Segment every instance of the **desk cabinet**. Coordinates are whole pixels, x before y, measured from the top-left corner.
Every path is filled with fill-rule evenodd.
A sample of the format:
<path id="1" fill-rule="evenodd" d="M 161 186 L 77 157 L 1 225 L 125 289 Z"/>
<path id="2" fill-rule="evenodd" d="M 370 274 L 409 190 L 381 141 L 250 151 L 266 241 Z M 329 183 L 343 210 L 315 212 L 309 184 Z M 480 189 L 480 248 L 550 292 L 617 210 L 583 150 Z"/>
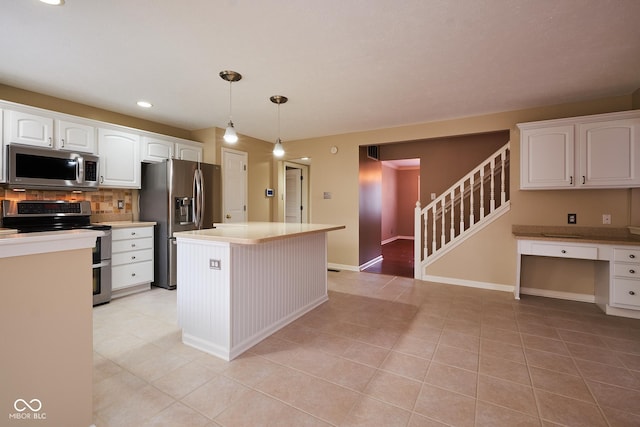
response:
<path id="1" fill-rule="evenodd" d="M 634 249 L 614 248 L 613 255 L 610 289 L 610 298 L 609 305 L 615 307 L 640 310 L 640 250 Z"/>

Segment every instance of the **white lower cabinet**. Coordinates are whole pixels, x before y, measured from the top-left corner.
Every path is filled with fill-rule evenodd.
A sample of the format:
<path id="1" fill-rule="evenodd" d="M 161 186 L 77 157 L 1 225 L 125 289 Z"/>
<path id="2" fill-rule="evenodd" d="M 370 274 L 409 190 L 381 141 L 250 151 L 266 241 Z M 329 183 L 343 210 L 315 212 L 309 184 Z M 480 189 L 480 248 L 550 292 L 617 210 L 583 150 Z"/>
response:
<path id="1" fill-rule="evenodd" d="M 640 250 L 617 248 L 613 250 L 613 257 L 610 290 L 610 300 L 609 305 L 613 307 L 640 310 Z"/>
<path id="2" fill-rule="evenodd" d="M 112 298 L 150 289 L 150 285 L 154 278 L 153 239 L 153 226 L 135 226 L 137 227 L 114 228 L 112 232 Z"/>

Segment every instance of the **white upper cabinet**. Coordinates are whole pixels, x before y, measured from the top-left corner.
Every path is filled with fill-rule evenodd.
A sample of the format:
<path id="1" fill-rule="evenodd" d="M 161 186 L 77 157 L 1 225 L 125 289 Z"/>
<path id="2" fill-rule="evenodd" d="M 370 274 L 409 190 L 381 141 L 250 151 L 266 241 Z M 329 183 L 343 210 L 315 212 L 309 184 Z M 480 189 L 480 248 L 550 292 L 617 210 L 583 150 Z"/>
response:
<path id="1" fill-rule="evenodd" d="M 9 144 L 16 143 L 41 147 L 53 148 L 53 129 L 54 119 L 49 117 L 42 116 L 19 111 L 4 110 L 4 132 L 5 144 Z"/>
<path id="2" fill-rule="evenodd" d="M 5 171 L 4 169 L 5 159 L 4 160 L 5 152 L 4 145 L 0 143 L 0 183 L 6 182 Z M 0 130 L 4 129 L 3 128 L 3 112 L 4 111 L 0 110 Z M 0 132 L 0 137 L 2 134 L 2 132 Z"/>
<path id="3" fill-rule="evenodd" d="M 96 131 L 95 127 L 83 124 L 62 120 L 56 120 L 55 123 L 56 134 L 55 143 L 56 148 L 69 151 L 75 151 L 96 154 Z"/>
<path id="4" fill-rule="evenodd" d="M 520 189 L 621 188 L 640 187 L 640 110 L 624 112 L 518 124 L 521 131 L 520 182 Z"/>
<path id="5" fill-rule="evenodd" d="M 555 127 L 523 130 L 521 134 L 521 188 L 571 188 L 574 184 L 574 126 L 557 126 Z"/>
<path id="6" fill-rule="evenodd" d="M 98 131 L 98 142 L 100 187 L 141 188 L 140 140 L 139 135 L 117 130 L 99 128 Z"/>
<path id="7" fill-rule="evenodd" d="M 172 158 L 174 153 L 174 143 L 170 141 L 148 136 L 142 136 L 141 153 L 141 160 L 144 162 L 161 162 Z"/>
<path id="8" fill-rule="evenodd" d="M 616 120 L 582 124 L 578 124 L 578 140 L 580 168 L 579 184 L 586 187 L 634 187 L 640 185 L 640 118 L 635 119 Z"/>
<path id="9" fill-rule="evenodd" d="M 194 143 L 192 144 L 190 143 L 179 142 L 175 144 L 175 158 L 182 160 L 187 160 L 199 162 L 202 162 L 203 154 L 203 150 L 199 143 Z"/>

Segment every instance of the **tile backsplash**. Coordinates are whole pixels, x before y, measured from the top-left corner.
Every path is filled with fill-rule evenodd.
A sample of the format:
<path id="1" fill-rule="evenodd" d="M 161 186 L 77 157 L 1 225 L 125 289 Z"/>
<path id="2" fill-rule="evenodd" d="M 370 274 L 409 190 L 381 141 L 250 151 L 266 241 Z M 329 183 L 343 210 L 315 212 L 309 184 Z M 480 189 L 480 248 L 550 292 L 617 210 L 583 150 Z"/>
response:
<path id="1" fill-rule="evenodd" d="M 98 191 L 77 193 L 67 191 L 45 190 L 29 190 L 17 192 L 10 189 L 4 189 L 0 188 L 0 200 L 56 200 L 79 201 L 86 200 L 91 203 L 92 215 L 93 222 L 107 221 L 128 220 L 133 219 L 134 207 L 134 197 L 137 197 L 137 190 L 125 189 L 99 189 Z M 118 200 L 124 201 L 124 207 L 121 209 L 118 208 Z"/>

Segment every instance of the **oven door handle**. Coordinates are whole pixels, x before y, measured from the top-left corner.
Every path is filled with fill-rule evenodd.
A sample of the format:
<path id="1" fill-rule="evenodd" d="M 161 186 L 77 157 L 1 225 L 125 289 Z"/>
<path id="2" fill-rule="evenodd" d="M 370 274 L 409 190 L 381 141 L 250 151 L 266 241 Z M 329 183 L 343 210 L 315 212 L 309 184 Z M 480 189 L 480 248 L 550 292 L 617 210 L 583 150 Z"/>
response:
<path id="1" fill-rule="evenodd" d="M 98 268 L 107 267 L 111 265 L 111 260 L 102 260 L 101 262 L 97 264 L 93 264 L 92 267 L 93 269 Z"/>

